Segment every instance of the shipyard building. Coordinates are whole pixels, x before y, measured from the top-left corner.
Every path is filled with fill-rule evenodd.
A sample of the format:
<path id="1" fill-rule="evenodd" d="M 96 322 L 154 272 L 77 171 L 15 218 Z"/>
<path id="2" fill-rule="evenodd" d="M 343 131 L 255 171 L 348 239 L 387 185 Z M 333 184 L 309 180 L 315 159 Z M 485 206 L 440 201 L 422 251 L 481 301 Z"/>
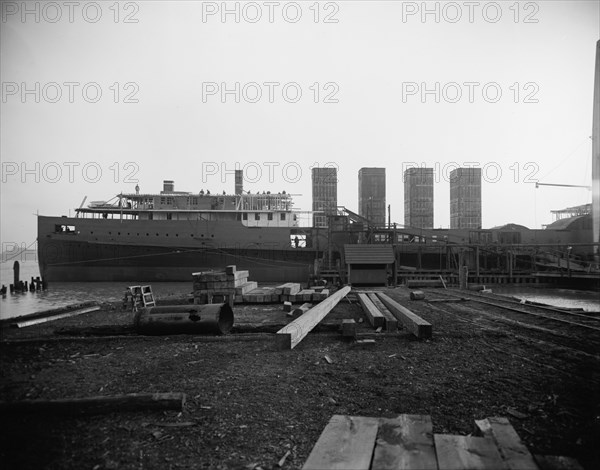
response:
<path id="1" fill-rule="evenodd" d="M 359 171 L 358 181 L 359 207 L 359 214 L 377 225 L 385 225 L 386 221 L 386 185 L 385 168 L 361 168 Z"/>
<path id="2" fill-rule="evenodd" d="M 457 168 L 450 173 L 450 229 L 481 229 L 482 223 L 481 184 L 481 178 L 482 174 L 480 168 Z"/>
<path id="3" fill-rule="evenodd" d="M 323 168 L 312 168 L 312 199 L 313 203 L 312 210 L 314 211 L 313 216 L 313 227 L 327 227 L 328 215 L 334 215 L 337 210 L 337 168 L 333 167 L 327 167 Z"/>
<path id="4" fill-rule="evenodd" d="M 404 223 L 405 227 L 432 229 L 434 222 L 433 185 L 434 175 L 433 168 L 410 168 L 404 171 Z"/>

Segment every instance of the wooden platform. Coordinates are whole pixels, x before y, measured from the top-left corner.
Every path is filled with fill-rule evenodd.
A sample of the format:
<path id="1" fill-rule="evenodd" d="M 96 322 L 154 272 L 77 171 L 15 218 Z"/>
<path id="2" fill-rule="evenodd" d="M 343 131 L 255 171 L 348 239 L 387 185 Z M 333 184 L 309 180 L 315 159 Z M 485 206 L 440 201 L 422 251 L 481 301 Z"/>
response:
<path id="1" fill-rule="evenodd" d="M 434 434 L 430 416 L 405 414 L 392 419 L 334 415 L 325 428 L 304 465 L 302 470 L 381 470 L 385 469 L 406 470 L 545 470 L 551 467 L 557 470 L 582 469 L 576 460 L 568 457 L 546 456 L 534 456 L 530 453 L 506 418 L 489 418 L 475 422 L 475 435 L 464 436 L 444 434 Z M 548 467 L 548 461 L 554 465 L 564 462 L 562 466 Z"/>

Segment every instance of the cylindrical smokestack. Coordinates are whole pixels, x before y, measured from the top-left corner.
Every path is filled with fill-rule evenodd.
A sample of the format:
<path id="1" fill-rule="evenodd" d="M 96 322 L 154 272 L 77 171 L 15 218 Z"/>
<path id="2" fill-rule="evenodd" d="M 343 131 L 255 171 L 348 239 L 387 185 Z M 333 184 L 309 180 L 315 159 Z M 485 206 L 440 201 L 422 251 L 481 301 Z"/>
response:
<path id="1" fill-rule="evenodd" d="M 241 195 L 243 191 L 243 170 L 235 170 L 235 194 L 237 195 Z"/>
<path id="2" fill-rule="evenodd" d="M 174 192 L 174 181 L 170 180 L 164 180 L 163 183 L 163 192 L 167 193 L 170 192 Z"/>

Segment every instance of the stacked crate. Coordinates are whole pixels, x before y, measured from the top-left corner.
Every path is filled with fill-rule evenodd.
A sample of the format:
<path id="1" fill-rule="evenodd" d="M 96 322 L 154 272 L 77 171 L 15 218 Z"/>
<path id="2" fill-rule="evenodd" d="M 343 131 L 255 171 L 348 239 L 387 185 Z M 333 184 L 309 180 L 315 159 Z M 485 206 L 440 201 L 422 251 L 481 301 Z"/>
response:
<path id="1" fill-rule="evenodd" d="M 235 265 L 226 266 L 226 271 L 210 271 L 193 273 L 193 288 L 194 304 L 227 303 L 232 307 L 234 303 L 236 295 L 240 295 L 251 290 L 256 289 L 257 285 L 256 282 L 248 282 L 249 273 L 247 270 L 237 271 Z"/>

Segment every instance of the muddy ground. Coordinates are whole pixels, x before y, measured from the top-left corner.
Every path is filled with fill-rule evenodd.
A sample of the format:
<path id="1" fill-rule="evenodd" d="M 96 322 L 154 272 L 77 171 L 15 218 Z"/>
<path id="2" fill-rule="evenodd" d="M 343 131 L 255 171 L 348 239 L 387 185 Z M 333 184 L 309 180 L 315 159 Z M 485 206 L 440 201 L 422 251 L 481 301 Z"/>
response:
<path id="1" fill-rule="evenodd" d="M 574 456 L 588 469 L 600 468 L 600 361 L 591 355 L 574 354 L 567 347 L 554 347 L 547 341 L 527 340 L 528 330 L 517 336 L 500 322 L 493 327 L 477 325 L 477 318 L 448 303 L 442 311 L 432 305 L 408 301 L 408 291 L 399 287 L 389 294 L 433 324 L 433 339 L 420 341 L 403 331 L 395 335 L 378 334 L 374 345 L 343 341 L 336 328 L 342 318 L 364 319 L 358 304 L 343 301 L 292 351 L 277 351 L 271 333 L 288 321 L 280 306 L 235 306 L 236 334 L 257 334 L 254 340 L 206 340 L 201 336 L 141 337 L 133 334 L 131 313 L 107 305 L 102 311 L 17 330 L 3 330 L 0 348 L 0 400 L 45 399 L 151 392 L 186 392 L 186 411 L 116 413 L 105 415 L 70 417 L 20 415 L 2 416 L 0 461 L 6 469 L 81 469 L 274 468 L 287 451 L 291 451 L 282 468 L 300 469 L 332 414 L 390 417 L 403 413 L 431 415 L 435 433 L 471 434 L 474 420 L 494 416 L 506 416 L 533 453 Z M 367 322 L 359 323 L 359 333 L 373 333 Z M 573 338 L 574 344 L 587 338 Z"/>

